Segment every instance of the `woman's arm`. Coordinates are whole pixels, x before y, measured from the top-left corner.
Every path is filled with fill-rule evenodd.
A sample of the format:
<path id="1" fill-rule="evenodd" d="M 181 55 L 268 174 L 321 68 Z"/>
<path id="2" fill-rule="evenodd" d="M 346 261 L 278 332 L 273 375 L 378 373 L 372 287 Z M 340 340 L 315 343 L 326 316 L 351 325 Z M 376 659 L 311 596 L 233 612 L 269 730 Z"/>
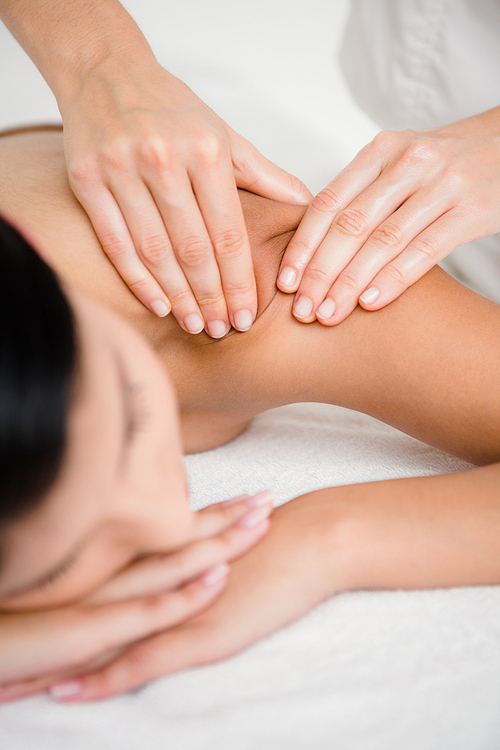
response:
<path id="1" fill-rule="evenodd" d="M 54 695 L 64 701 L 99 700 L 131 689 L 166 674 L 227 658 L 304 614 L 329 596 L 348 591 L 364 589 L 410 589 L 476 585 L 500 584 L 500 464 L 449 475 L 393 480 L 324 489 L 300 497 L 276 509 L 269 534 L 259 545 L 233 565 L 227 589 L 207 611 L 171 631 L 155 636 L 129 649 L 112 663 L 72 681 L 74 695 Z"/>

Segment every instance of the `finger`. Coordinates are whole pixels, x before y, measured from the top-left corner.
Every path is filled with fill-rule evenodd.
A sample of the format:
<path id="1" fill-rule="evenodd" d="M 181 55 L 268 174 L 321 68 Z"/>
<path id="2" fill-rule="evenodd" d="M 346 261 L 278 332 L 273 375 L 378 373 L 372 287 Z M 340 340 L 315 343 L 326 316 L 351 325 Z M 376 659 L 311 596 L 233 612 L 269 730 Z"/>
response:
<path id="1" fill-rule="evenodd" d="M 138 257 L 160 286 L 168 299 L 173 313 L 180 325 L 186 332 L 194 334 L 200 333 L 204 326 L 203 316 L 187 278 L 175 254 L 161 215 L 146 184 L 141 182 L 127 183 L 123 179 L 111 185 L 115 199 L 127 221 Z"/>
<path id="2" fill-rule="evenodd" d="M 57 683 L 49 688 L 50 697 L 63 702 L 84 702 L 101 700 L 136 689 L 146 683 L 163 676 L 189 667 L 202 665 L 207 660 L 205 656 L 209 651 L 202 633 L 197 627 L 189 627 L 189 622 L 182 630 L 166 632 L 149 639 L 128 649 L 111 663 L 90 674 L 84 674 L 62 683 Z"/>
<path id="3" fill-rule="evenodd" d="M 74 187 L 76 196 L 89 216 L 97 236 L 106 254 L 123 280 L 135 295 L 147 308 L 160 317 L 166 316 L 171 311 L 171 306 L 167 296 L 161 287 L 139 258 L 135 250 L 133 241 L 122 213 L 112 193 L 101 186 L 96 186 L 94 191 L 77 193 Z"/>
<path id="4" fill-rule="evenodd" d="M 272 509 L 274 496 L 270 490 L 265 490 L 252 496 L 248 495 L 240 497 L 243 499 L 236 498 L 213 505 L 195 513 L 195 520 L 196 526 L 194 531 L 193 540 L 206 538 L 215 536 L 232 525 L 251 509 L 262 507 L 268 507 Z"/>
<path id="5" fill-rule="evenodd" d="M 394 300 L 455 248 L 467 241 L 466 236 L 467 227 L 456 212 L 450 210 L 438 219 L 414 239 L 409 245 L 393 262 L 386 265 L 370 284 L 368 289 L 361 295 L 359 301 L 362 307 L 368 310 L 375 310 L 380 309 Z"/>
<path id="6" fill-rule="evenodd" d="M 344 320 L 357 306 L 359 297 L 367 288 L 376 275 L 389 263 L 399 256 L 412 240 L 449 209 L 449 200 L 444 201 L 441 195 L 423 191 L 419 191 L 413 195 L 396 211 L 377 227 L 351 261 L 340 273 L 333 284 L 325 300 L 316 311 L 317 320 L 326 325 L 336 325 Z"/>
<path id="7" fill-rule="evenodd" d="M 201 575 L 208 570 L 235 559 L 243 554 L 256 544 L 268 530 L 268 524 L 263 522 L 271 515 L 272 508 L 268 506 L 249 510 L 240 519 L 237 525 L 230 528 L 213 538 L 195 542 L 176 552 L 165 555 L 154 555 L 139 561 L 89 597 L 85 603 L 97 604 L 155 595 L 163 591 L 170 591 Z"/>
<path id="8" fill-rule="evenodd" d="M 46 690 L 52 680 L 45 678 L 36 678 L 36 679 L 0 686 L 0 705 L 6 703 L 25 698 L 36 695 Z"/>
<path id="9" fill-rule="evenodd" d="M 221 570 L 222 576 L 216 580 L 203 581 L 203 577 L 178 590 L 141 598 L 137 600 L 94 606 L 83 607 L 73 626 L 64 633 L 64 651 L 68 654 L 73 653 L 73 662 L 69 661 L 67 666 L 72 668 L 90 661 L 107 652 L 174 626 L 206 608 L 221 592 L 226 584 L 228 566 L 222 566 Z"/>
<path id="10" fill-rule="evenodd" d="M 230 329 L 230 322 L 219 269 L 211 240 L 192 187 L 186 172 L 177 175 L 174 182 L 173 175 L 169 175 L 168 182 L 164 179 L 162 185 L 149 183 L 161 212 L 165 225 L 168 229 L 177 260 L 198 303 L 209 334 L 216 338 L 224 336 Z M 212 189 L 218 195 L 219 186 L 213 184 Z"/>
<path id="11" fill-rule="evenodd" d="M 278 202 L 302 205 L 310 203 L 313 197 L 309 190 L 300 179 L 282 169 L 265 157 L 251 144 L 241 136 L 232 131 L 232 153 L 235 177 L 237 186 L 241 188 Z"/>
<path id="12" fill-rule="evenodd" d="M 316 196 L 306 212 L 286 251 L 281 264 L 277 284 L 283 292 L 295 292 L 299 286 L 305 269 L 324 238 L 337 214 L 366 189 L 380 175 L 383 162 L 382 156 L 374 158 L 370 149 L 365 147 L 345 169 Z"/>
<path id="13" fill-rule="evenodd" d="M 257 293 L 251 252 L 240 200 L 237 191 L 231 163 L 221 163 L 210 175 L 199 171 L 192 175 L 193 187 L 212 242 L 220 274 L 231 325 L 239 331 L 246 331 L 252 326 L 257 310 Z"/>

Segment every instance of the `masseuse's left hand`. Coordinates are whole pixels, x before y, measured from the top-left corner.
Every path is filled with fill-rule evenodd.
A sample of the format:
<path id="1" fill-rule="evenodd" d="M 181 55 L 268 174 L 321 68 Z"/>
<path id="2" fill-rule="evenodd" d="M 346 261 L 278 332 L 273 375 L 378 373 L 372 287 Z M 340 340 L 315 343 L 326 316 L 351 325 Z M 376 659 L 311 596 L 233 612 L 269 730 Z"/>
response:
<path id="1" fill-rule="evenodd" d="M 359 303 L 367 310 L 378 310 L 394 300 L 457 246 L 500 231 L 500 106 L 481 114 L 445 127 L 421 131 L 381 132 L 354 159 L 311 203 L 282 261 L 278 285 L 283 292 L 297 292 L 293 310 L 295 317 L 304 323 L 317 320 L 326 325 L 336 325 L 346 318 Z"/>
<path id="2" fill-rule="evenodd" d="M 305 614 L 324 599 L 348 586 L 342 550 L 347 545 L 337 543 L 336 520 L 341 521 L 339 510 L 332 501 L 330 493 L 319 491 L 300 497 L 275 510 L 269 532 L 260 544 L 232 565 L 228 585 L 218 601 L 202 614 L 179 626 L 133 646 L 108 665 L 89 673 L 77 676 L 81 692 L 67 697 L 67 701 L 96 701 L 122 693 L 167 674 L 217 661 L 233 655 L 256 641 Z"/>

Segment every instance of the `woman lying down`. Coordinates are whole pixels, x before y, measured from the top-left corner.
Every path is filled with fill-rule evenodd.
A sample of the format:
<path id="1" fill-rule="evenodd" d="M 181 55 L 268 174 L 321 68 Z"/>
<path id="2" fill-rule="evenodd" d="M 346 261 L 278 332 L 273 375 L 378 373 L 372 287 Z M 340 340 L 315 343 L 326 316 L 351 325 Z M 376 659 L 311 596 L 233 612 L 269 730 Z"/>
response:
<path id="1" fill-rule="evenodd" d="M 500 306 L 472 292 L 436 268 L 388 307 L 374 314 L 359 308 L 340 326 L 302 325 L 291 314 L 292 297 L 279 292 L 274 283 L 282 254 L 306 209 L 240 193 L 252 245 L 259 292 L 258 319 L 250 331 L 218 340 L 184 333 L 171 316 L 161 320 L 149 313 L 125 286 L 102 251 L 87 218 L 67 185 L 60 131 L 36 131 L 0 137 L 0 213 L 9 219 L 1 228 L 2 296 L 1 439 L 0 696 L 3 701 L 49 689 L 60 701 L 94 700 L 117 694 L 171 672 L 225 658 L 297 618 L 332 594 L 357 589 L 403 589 L 500 583 Z M 211 449 L 237 436 L 258 412 L 301 400 L 337 404 L 369 414 L 479 467 L 453 474 L 326 488 L 297 498 L 271 512 L 270 493 L 245 496 L 194 513 L 190 511 L 181 453 Z M 33 248 L 47 258 L 56 276 Z"/>

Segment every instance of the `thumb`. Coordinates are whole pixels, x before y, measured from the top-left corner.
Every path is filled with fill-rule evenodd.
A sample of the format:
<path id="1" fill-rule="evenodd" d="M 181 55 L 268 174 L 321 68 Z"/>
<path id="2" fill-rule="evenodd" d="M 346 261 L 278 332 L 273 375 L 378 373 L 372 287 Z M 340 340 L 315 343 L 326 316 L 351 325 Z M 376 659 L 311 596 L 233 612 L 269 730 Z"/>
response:
<path id="1" fill-rule="evenodd" d="M 284 170 L 262 155 L 250 142 L 233 132 L 232 136 L 232 156 L 236 182 L 238 187 L 275 201 L 302 205 L 309 204 L 313 198 L 312 194 L 300 179 Z"/>

